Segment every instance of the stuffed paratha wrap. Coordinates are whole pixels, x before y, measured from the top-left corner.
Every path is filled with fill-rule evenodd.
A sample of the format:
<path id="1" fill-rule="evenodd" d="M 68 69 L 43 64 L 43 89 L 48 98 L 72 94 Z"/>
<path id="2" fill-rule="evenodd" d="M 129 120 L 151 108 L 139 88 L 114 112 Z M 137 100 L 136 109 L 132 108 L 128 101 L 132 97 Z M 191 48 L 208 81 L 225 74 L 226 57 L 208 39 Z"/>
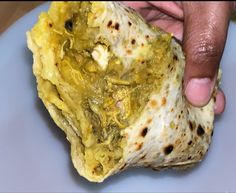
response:
<path id="1" fill-rule="evenodd" d="M 53 2 L 48 12 L 41 13 L 38 22 L 31 30 L 27 32 L 28 46 L 33 53 L 34 62 L 33 67 L 33 72 L 36 77 L 38 93 L 56 124 L 65 132 L 67 139 L 71 144 L 71 155 L 74 166 L 80 174 L 90 181 L 101 182 L 106 178 L 129 167 L 138 166 L 151 167 L 158 170 L 165 168 L 185 168 L 193 165 L 202 160 L 209 147 L 213 130 L 214 108 L 213 98 L 204 108 L 196 108 L 187 103 L 182 93 L 182 83 L 185 61 L 183 53 L 180 46 L 170 34 L 164 32 L 159 29 L 148 24 L 133 10 L 118 2 Z"/>

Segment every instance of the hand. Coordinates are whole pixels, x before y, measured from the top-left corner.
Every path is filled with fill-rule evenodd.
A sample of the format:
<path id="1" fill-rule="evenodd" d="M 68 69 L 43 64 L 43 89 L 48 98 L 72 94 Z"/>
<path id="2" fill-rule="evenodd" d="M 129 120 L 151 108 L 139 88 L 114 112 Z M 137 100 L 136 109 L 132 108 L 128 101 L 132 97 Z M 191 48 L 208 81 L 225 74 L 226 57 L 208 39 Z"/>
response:
<path id="1" fill-rule="evenodd" d="M 212 95 L 213 90 L 215 86 L 219 65 L 223 52 L 225 44 L 229 22 L 230 15 L 233 10 L 236 9 L 236 2 L 164 2 L 153 1 L 147 2 L 134 2 L 124 1 L 123 3 L 138 11 L 148 22 L 159 27 L 168 32 L 173 33 L 176 38 L 181 41 L 185 54 L 186 52 L 186 64 L 184 80 L 184 92 L 187 99 L 193 106 L 203 106 L 208 103 Z M 215 113 L 219 114 L 223 112 L 225 107 L 225 97 L 220 88 L 217 92 L 215 107 Z"/>

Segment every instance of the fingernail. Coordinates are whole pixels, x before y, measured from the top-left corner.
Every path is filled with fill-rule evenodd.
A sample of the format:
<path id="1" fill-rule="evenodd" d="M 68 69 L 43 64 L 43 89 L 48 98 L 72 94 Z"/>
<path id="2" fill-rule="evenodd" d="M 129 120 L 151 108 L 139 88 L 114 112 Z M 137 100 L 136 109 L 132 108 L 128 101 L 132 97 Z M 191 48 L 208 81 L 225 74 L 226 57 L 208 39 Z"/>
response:
<path id="1" fill-rule="evenodd" d="M 203 106 L 207 104 L 207 103 L 210 99 L 213 88 L 213 81 L 212 81 L 208 78 L 192 78 L 188 83 L 185 90 L 185 94 L 190 103 L 191 103 L 196 106 Z"/>

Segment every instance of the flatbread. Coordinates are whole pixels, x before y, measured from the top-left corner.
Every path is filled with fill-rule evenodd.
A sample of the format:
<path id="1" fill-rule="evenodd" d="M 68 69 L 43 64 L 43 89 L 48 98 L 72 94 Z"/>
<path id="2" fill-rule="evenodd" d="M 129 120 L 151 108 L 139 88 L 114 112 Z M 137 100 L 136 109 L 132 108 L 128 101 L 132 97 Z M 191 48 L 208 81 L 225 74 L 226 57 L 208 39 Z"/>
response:
<path id="1" fill-rule="evenodd" d="M 209 147 L 213 131 L 214 109 L 214 102 L 212 98 L 206 107 L 199 108 L 193 107 L 188 103 L 183 95 L 182 84 L 185 62 L 185 58 L 180 46 L 171 35 L 146 23 L 142 17 L 133 10 L 118 2 L 52 2 L 49 11 L 40 14 L 38 22 L 27 34 L 28 47 L 33 53 L 34 62 L 33 67 L 33 72 L 37 80 L 37 87 L 39 96 L 55 122 L 66 134 L 68 140 L 71 144 L 71 155 L 74 166 L 80 175 L 93 182 L 101 182 L 108 177 L 129 167 L 150 167 L 157 170 L 168 168 L 186 168 L 194 165 L 202 160 Z M 97 97 L 103 93 L 105 97 L 109 91 L 99 91 L 101 87 L 95 87 L 95 91 L 86 98 L 89 85 L 85 80 L 85 72 L 81 69 L 87 69 L 91 73 L 88 77 L 97 77 L 93 74 L 98 73 L 103 86 L 112 86 L 111 102 L 117 101 L 111 108 L 119 111 L 117 116 L 109 115 L 109 112 L 95 105 L 96 101 L 100 104 Z M 112 64 L 122 76 L 130 78 L 136 82 L 131 82 L 127 79 L 114 79 L 106 74 Z M 130 98 L 119 98 L 118 91 L 126 93 Z M 89 101 L 83 106 L 87 98 L 93 104 L 88 111 Z M 149 75 L 154 77 L 153 82 L 148 82 Z M 89 68 L 84 67 L 85 57 Z M 108 119 L 112 120 L 110 125 L 106 123 Z M 139 89 L 139 85 L 142 89 L 137 92 L 132 90 Z M 144 78 L 139 74 L 143 71 Z M 132 95 L 130 91 L 137 93 Z M 140 103 L 138 106 L 136 97 Z M 133 110 L 128 113 L 129 109 Z"/>

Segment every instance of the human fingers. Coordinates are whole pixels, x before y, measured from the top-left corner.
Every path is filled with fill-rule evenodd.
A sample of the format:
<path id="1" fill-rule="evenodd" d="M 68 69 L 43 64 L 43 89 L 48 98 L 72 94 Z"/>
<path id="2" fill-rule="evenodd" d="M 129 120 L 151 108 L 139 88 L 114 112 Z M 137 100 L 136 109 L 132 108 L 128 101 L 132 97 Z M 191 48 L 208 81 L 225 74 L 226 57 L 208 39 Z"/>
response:
<path id="1" fill-rule="evenodd" d="M 224 49 L 231 10 L 231 2 L 183 2 L 184 18 L 184 25 L 183 44 L 183 48 L 186 54 L 186 63 L 184 83 L 185 93 L 186 97 L 190 103 L 196 106 L 203 106 L 207 104 L 211 97 L 215 84 L 219 65 Z"/>

